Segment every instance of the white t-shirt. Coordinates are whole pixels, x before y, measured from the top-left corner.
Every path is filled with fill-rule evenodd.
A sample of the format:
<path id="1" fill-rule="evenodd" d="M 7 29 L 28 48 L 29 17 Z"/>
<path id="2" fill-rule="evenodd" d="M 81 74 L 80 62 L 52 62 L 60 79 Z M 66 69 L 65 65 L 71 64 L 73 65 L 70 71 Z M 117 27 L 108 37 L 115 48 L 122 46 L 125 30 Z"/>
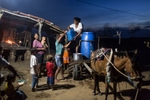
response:
<path id="1" fill-rule="evenodd" d="M 34 66 L 37 65 L 37 59 L 35 55 L 31 55 L 30 62 L 30 72 L 31 74 L 35 74 Z"/>
<path id="2" fill-rule="evenodd" d="M 69 26 L 69 27 L 74 29 L 74 31 L 79 32 L 82 28 L 83 30 L 83 26 L 81 22 L 79 22 L 78 27 L 77 26 L 76 28 L 74 23 Z"/>

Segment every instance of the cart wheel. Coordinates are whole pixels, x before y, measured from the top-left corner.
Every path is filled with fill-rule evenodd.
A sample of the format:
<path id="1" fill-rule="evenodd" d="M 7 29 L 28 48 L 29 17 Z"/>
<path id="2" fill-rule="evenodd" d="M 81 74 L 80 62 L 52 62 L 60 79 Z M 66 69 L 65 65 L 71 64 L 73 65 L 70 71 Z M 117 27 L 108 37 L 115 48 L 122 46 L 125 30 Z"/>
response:
<path id="1" fill-rule="evenodd" d="M 80 71 L 78 65 L 75 65 L 73 71 L 73 78 L 74 80 L 78 80 L 80 77 Z"/>

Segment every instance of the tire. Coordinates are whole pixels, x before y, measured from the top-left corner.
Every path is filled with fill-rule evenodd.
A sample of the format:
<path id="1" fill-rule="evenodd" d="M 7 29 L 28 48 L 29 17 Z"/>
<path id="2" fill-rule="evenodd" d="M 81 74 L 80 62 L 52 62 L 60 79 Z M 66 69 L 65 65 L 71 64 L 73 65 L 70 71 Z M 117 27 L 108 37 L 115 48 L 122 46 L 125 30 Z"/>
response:
<path id="1" fill-rule="evenodd" d="M 76 64 L 73 69 L 73 78 L 74 80 L 78 80 L 80 77 L 80 71 L 78 66 Z"/>

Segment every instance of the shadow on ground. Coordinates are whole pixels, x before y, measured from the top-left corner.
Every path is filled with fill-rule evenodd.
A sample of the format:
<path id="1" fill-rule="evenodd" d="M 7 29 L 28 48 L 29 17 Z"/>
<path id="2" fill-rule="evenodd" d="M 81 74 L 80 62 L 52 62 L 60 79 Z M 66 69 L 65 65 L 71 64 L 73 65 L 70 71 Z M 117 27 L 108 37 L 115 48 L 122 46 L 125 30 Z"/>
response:
<path id="1" fill-rule="evenodd" d="M 150 95 L 149 97 L 150 93 L 150 90 L 148 89 L 141 89 L 139 92 L 138 97 L 137 95 L 137 100 L 150 100 Z M 134 89 L 129 89 L 131 90 L 126 90 L 122 91 L 122 96 L 125 96 L 130 97 L 130 100 L 134 100 L 136 92 L 136 90 Z"/>
<path id="2" fill-rule="evenodd" d="M 54 90 L 67 89 L 74 88 L 75 86 L 76 85 L 64 84 L 58 84 L 54 85 Z M 48 90 L 52 88 L 48 88 L 48 85 L 47 84 L 43 84 L 42 86 L 41 84 L 37 90 L 39 91 L 44 90 Z"/>

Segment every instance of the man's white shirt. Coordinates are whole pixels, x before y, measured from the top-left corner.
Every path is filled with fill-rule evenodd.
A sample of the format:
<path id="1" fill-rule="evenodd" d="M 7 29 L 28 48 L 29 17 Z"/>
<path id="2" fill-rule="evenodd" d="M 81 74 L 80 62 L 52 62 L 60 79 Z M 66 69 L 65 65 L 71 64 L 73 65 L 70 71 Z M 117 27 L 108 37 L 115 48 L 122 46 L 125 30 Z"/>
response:
<path id="1" fill-rule="evenodd" d="M 74 29 L 74 31 L 79 32 L 80 32 L 81 29 L 83 29 L 83 26 L 81 22 L 77 25 L 79 26 L 77 28 L 74 23 L 69 26 L 69 27 Z"/>

